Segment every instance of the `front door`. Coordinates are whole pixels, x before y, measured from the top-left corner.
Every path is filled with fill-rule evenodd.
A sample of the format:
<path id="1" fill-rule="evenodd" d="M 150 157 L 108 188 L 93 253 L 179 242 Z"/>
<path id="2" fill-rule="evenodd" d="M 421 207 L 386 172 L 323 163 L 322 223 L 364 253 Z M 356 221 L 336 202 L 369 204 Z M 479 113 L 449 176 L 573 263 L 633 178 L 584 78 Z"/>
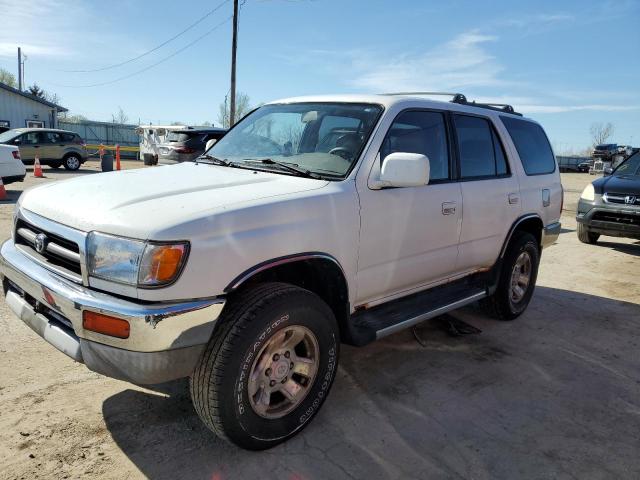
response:
<path id="1" fill-rule="evenodd" d="M 435 282 L 445 279 L 454 271 L 458 253 L 458 243 L 461 225 L 462 196 L 459 183 L 451 182 L 450 150 L 445 115 L 437 111 L 409 110 L 399 114 L 391 126 L 382 144 L 377 161 L 383 162 L 386 156 L 395 152 L 417 153 L 426 155 L 430 161 L 430 178 L 428 186 L 374 190 L 367 187 L 359 187 L 361 218 L 360 246 L 357 279 L 357 297 L 356 306 L 395 295 L 401 295 Z"/>
<path id="2" fill-rule="evenodd" d="M 42 158 L 42 153 L 40 153 L 41 145 L 41 132 L 28 132 L 18 137 L 14 143 L 19 147 L 21 159 L 26 163 L 33 163 L 36 155 Z"/>

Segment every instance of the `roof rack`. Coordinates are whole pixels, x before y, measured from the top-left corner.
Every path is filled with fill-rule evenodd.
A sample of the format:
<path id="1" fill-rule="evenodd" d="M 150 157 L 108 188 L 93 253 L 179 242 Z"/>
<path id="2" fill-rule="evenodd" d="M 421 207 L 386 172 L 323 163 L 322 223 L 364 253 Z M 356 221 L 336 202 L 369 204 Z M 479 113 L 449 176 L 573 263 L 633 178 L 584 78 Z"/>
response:
<path id="1" fill-rule="evenodd" d="M 507 113 L 522 116 L 522 114 L 514 110 L 513 106 L 508 104 L 492 103 L 479 103 L 475 101 L 469 102 L 464 94 L 459 93 L 441 92 L 422 92 L 418 91 L 416 92 L 399 92 L 385 93 L 381 95 L 400 96 L 414 96 L 418 95 L 425 96 L 448 96 L 453 97 L 450 102 L 454 103 L 488 109 Z"/>

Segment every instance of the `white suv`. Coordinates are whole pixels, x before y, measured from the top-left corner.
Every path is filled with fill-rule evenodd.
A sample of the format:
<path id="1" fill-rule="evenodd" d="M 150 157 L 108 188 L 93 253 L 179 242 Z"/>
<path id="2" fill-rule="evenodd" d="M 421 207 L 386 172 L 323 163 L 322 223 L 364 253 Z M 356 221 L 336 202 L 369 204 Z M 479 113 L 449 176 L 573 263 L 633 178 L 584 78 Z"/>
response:
<path id="1" fill-rule="evenodd" d="M 525 310 L 533 294 L 542 247 L 554 242 L 559 234 L 562 192 L 557 164 L 542 126 L 515 113 L 511 107 L 474 104 L 457 94 L 451 102 L 437 102 L 418 95 L 329 96 L 288 99 L 264 105 L 243 119 L 195 163 L 100 174 L 49 184 L 25 192 L 17 206 L 13 238 L 2 245 L 0 262 L 7 305 L 27 324 L 57 348 L 96 372 L 147 385 L 190 375 L 192 400 L 200 417 L 216 434 L 248 449 L 264 449 L 286 440 L 307 425 L 327 396 L 337 368 L 340 343 L 362 345 L 461 306 L 481 300 L 498 319 L 513 320 Z"/>

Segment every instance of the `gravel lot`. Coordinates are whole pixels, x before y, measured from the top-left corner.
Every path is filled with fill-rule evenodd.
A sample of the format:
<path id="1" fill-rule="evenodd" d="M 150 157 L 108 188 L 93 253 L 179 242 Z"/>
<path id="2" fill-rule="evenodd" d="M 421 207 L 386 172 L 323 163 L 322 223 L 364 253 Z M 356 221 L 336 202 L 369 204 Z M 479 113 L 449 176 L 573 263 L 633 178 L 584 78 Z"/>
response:
<path id="1" fill-rule="evenodd" d="M 640 478 L 640 242 L 603 237 L 597 246 L 578 243 L 573 212 L 582 188 L 594 178 L 586 174 L 563 174 L 566 194 L 563 231 L 557 244 L 544 252 L 536 293 L 527 312 L 515 322 L 494 322 L 472 307 L 453 315 L 481 329 L 483 333 L 451 338 L 432 320 L 416 330 L 422 344 L 407 330 L 361 349 L 344 347 L 337 378 L 330 396 L 318 416 L 301 435 L 268 452 L 246 452 L 219 442 L 200 422 L 191 405 L 184 380 L 151 391 L 94 374 L 48 345 L 0 305 L 0 478 L 167 478 L 219 479 L 260 477 L 285 479 L 340 478 L 581 478 Z M 47 179 L 28 178 L 23 184 L 8 185 L 9 201 L 0 202 L 0 238 L 9 237 L 14 202 L 25 187 L 69 177 L 75 174 L 43 168 Z M 74 175 L 89 174 L 98 170 L 95 162 Z M 141 167 L 141 163 L 124 161 L 124 168 Z"/>

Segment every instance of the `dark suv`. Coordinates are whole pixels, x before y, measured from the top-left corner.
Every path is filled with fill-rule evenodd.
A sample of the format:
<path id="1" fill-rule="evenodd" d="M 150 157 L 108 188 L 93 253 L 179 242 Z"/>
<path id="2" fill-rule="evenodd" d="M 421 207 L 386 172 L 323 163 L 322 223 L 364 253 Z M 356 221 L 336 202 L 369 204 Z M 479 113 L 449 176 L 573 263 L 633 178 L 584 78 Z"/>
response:
<path id="1" fill-rule="evenodd" d="M 68 170 L 76 170 L 88 160 L 88 154 L 84 140 L 76 132 L 56 129 L 32 128 L 21 128 L 6 131 L 0 134 L 0 143 L 19 147 L 22 162 L 27 165 L 33 164 L 36 156 L 38 157 L 41 165 L 47 165 L 53 168 L 63 166 Z"/>
<path id="2" fill-rule="evenodd" d="M 595 146 L 592 155 L 595 158 L 601 158 L 605 160 L 609 159 L 618 153 L 618 144 L 601 144 Z"/>
<path id="3" fill-rule="evenodd" d="M 218 128 L 199 129 L 193 128 L 173 131 L 168 134 L 165 143 L 160 144 L 158 148 L 158 163 L 163 164 L 170 164 L 193 160 L 204 153 L 207 141 L 212 139 L 219 140 L 226 133 L 226 129 Z"/>
<path id="4" fill-rule="evenodd" d="M 640 239 L 640 151 L 631 156 L 613 171 L 605 172 L 605 176 L 594 181 L 585 188 L 578 203 L 577 215 L 578 229 L 577 227 L 578 237 L 583 243 L 595 243 L 601 235 L 605 235 Z"/>

